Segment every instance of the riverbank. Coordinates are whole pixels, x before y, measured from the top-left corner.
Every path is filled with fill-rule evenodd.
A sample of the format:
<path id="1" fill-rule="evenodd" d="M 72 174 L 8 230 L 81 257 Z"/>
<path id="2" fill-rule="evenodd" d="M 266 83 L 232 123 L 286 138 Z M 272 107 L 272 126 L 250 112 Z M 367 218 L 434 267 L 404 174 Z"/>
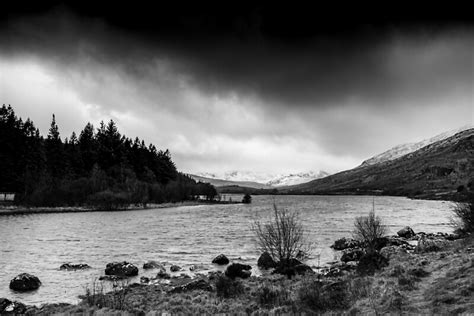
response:
<path id="1" fill-rule="evenodd" d="M 76 207 L 36 207 L 14 206 L 0 206 L 0 216 L 5 215 L 20 215 L 35 214 L 58 213 L 68 213 L 91 212 L 108 212 L 144 210 L 188 206 L 214 205 L 219 204 L 241 204 L 241 202 L 223 201 L 211 201 L 199 200 L 197 201 L 186 201 L 173 203 L 149 204 L 145 206 L 135 206 L 135 205 L 124 208 L 109 210 L 98 208 L 78 206 Z"/>
<path id="2" fill-rule="evenodd" d="M 37 314 L 44 315 L 56 313 L 71 314 L 119 314 L 124 315 L 145 313 L 156 314 L 168 313 L 175 314 L 253 314 L 282 313 L 293 314 L 304 313 L 308 314 L 321 313 L 377 314 L 396 313 L 421 314 L 460 314 L 474 312 L 474 236 L 461 239 L 452 240 L 436 237 L 427 243 L 426 239 L 412 251 L 402 245 L 398 246 L 387 246 L 381 250 L 389 259 L 388 265 L 371 275 L 362 275 L 350 268 L 327 274 L 309 273 L 288 279 L 286 276 L 275 274 L 232 280 L 217 272 L 200 275 L 193 279 L 184 276 L 173 278 L 159 278 L 150 282 L 126 285 L 126 282 L 117 282 L 114 291 L 105 294 L 99 286 L 93 285 L 85 292 L 81 302 L 76 305 L 62 304 L 47 304 L 40 307 L 18 305 L 25 314 L 33 315 Z"/>

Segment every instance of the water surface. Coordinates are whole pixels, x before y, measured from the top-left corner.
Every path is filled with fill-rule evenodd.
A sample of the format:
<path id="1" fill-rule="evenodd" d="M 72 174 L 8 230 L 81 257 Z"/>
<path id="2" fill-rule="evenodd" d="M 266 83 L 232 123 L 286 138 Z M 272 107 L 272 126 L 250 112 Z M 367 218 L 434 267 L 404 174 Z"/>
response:
<path id="1" fill-rule="evenodd" d="M 414 200 L 398 197 L 338 196 L 254 196 L 252 204 L 189 206 L 133 211 L 21 215 L 0 216 L 0 296 L 30 304 L 40 304 L 48 302 L 78 302 L 77 296 L 85 293 L 85 287 L 102 274 L 108 262 L 125 260 L 136 264 L 140 269 L 139 275 L 153 276 L 157 271 L 142 271 L 142 264 L 148 260 L 155 260 L 168 264 L 177 264 L 188 270 L 191 265 L 203 265 L 208 269 L 214 268 L 210 263 L 217 254 L 224 253 L 232 260 L 253 265 L 253 273 L 259 273 L 255 266 L 259 254 L 255 251 L 254 236 L 250 228 L 255 219 L 265 219 L 272 215 L 272 205 L 293 210 L 298 210 L 311 240 L 316 244 L 313 255 L 308 263 L 313 266 L 337 259 L 337 254 L 329 248 L 336 238 L 351 235 L 355 217 L 368 214 L 374 201 L 376 213 L 382 217 L 392 234 L 404 226 L 409 225 L 417 232 L 450 232 L 451 202 Z M 36 292 L 18 293 L 9 290 L 9 281 L 18 274 L 24 272 L 31 273 L 39 277 L 43 284 Z M 60 271 L 59 266 L 66 262 L 89 264 L 93 269 L 82 271 Z M 241 199 L 240 195 L 233 199 Z M 138 281 L 138 277 L 130 281 Z"/>

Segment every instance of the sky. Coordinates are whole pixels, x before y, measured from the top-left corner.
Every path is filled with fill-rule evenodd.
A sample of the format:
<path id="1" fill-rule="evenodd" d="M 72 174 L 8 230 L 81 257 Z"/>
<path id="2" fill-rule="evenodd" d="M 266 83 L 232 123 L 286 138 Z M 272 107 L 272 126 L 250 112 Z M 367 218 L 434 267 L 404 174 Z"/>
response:
<path id="1" fill-rule="evenodd" d="M 179 170 L 189 173 L 239 171 L 286 173 L 323 170 L 332 173 L 355 167 L 363 161 L 396 145 L 421 140 L 449 130 L 474 123 L 473 88 L 474 29 L 472 24 L 454 19 L 400 19 L 396 14 L 385 19 L 348 19 L 338 14 L 313 13 L 302 9 L 255 7 L 238 7 L 227 9 L 164 7 L 158 10 L 138 6 L 130 7 L 119 4 L 112 10 L 108 7 L 77 6 L 53 1 L 43 6 L 25 8 L 18 6 L 0 16 L 0 103 L 12 105 L 19 116 L 32 119 L 45 136 L 54 112 L 62 138 L 81 131 L 88 121 L 98 127 L 101 120 L 114 120 L 122 134 L 132 138 L 138 137 L 163 149 L 169 149 Z"/>

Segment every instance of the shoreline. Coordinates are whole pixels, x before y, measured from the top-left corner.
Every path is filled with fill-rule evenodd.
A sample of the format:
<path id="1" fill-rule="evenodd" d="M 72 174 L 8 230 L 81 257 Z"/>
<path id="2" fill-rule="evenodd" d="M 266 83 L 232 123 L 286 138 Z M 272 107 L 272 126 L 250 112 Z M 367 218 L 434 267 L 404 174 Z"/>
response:
<path id="1" fill-rule="evenodd" d="M 172 203 L 174 202 L 155 204 L 151 203 L 146 206 L 130 206 L 126 208 L 114 209 L 107 209 L 93 208 L 81 206 L 69 207 L 36 207 L 14 206 L 0 206 L 0 216 L 17 215 L 43 214 L 60 213 L 75 213 L 98 212 L 112 212 L 135 211 L 170 208 L 175 207 L 192 206 L 215 205 L 220 204 L 224 205 L 235 204 L 243 204 L 240 202 L 216 201 L 212 202 L 206 201 L 184 201 Z"/>
<path id="2" fill-rule="evenodd" d="M 85 293 L 78 304 L 58 303 L 46 303 L 38 306 L 9 301 L 16 308 L 23 308 L 23 313 L 29 315 L 62 313 L 66 314 L 85 313 L 90 314 L 129 313 L 202 314 L 256 313 L 311 314 L 317 313 L 382 314 L 395 312 L 413 314 L 439 314 L 465 313 L 474 308 L 474 284 L 470 278 L 474 268 L 471 255 L 474 255 L 474 235 L 454 240 L 434 238 L 432 242 L 438 242 L 440 246 L 436 250 L 420 248 L 414 251 L 408 251 L 402 246 L 387 246 L 388 265 L 371 276 L 362 276 L 357 274 L 354 267 L 328 274 L 305 274 L 291 278 L 278 274 L 269 274 L 242 279 L 230 280 L 218 272 L 200 274 L 194 278 L 178 277 L 166 279 L 156 277 L 156 282 L 123 284 L 109 292 Z M 321 291 L 325 291 L 336 298 L 321 296 Z M 329 305 L 318 305 L 317 300 Z"/>

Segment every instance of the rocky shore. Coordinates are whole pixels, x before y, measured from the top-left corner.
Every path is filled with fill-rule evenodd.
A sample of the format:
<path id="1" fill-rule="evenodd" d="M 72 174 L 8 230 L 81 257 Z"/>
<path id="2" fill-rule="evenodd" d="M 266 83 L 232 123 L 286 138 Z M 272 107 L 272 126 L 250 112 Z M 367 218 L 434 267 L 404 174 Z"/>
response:
<path id="1" fill-rule="evenodd" d="M 252 275 L 252 266 L 230 261 L 224 254 L 218 255 L 212 263 L 223 268 L 200 273 L 199 267 L 195 267 L 195 277 L 191 278 L 187 273 L 180 273 L 183 269 L 177 265 L 166 266 L 156 261 L 145 262 L 142 269 L 156 271 L 156 276 L 151 278 L 142 277 L 139 283 L 128 284 L 127 280 L 129 276 L 137 275 L 139 268 L 127 262 L 113 262 L 106 265 L 103 280 L 113 282 L 113 291 L 106 293 L 97 283 L 87 289 L 78 305 L 60 304 L 46 304 L 40 307 L 29 306 L 0 297 L 0 314 L 12 314 L 45 315 L 55 313 L 67 313 L 107 314 L 119 311 L 133 314 L 176 313 L 192 314 L 239 313 L 323 313 L 327 312 L 378 313 L 468 313 L 474 310 L 474 237 L 440 233 L 435 234 L 415 233 L 410 227 L 405 227 L 394 236 L 387 236 L 379 239 L 377 260 L 366 261 L 367 255 L 359 242 L 350 238 L 343 238 L 335 241 L 332 247 L 342 252 L 341 260 L 323 268 L 314 269 L 295 259 L 284 263 L 276 262 L 267 254 L 262 254 L 256 264 L 269 272 L 261 276 Z M 18 275 L 13 281 L 22 290 L 21 277 L 38 288 L 42 283 L 33 276 Z M 65 270 L 88 269 L 87 264 L 75 264 L 67 263 L 60 267 Z"/>

